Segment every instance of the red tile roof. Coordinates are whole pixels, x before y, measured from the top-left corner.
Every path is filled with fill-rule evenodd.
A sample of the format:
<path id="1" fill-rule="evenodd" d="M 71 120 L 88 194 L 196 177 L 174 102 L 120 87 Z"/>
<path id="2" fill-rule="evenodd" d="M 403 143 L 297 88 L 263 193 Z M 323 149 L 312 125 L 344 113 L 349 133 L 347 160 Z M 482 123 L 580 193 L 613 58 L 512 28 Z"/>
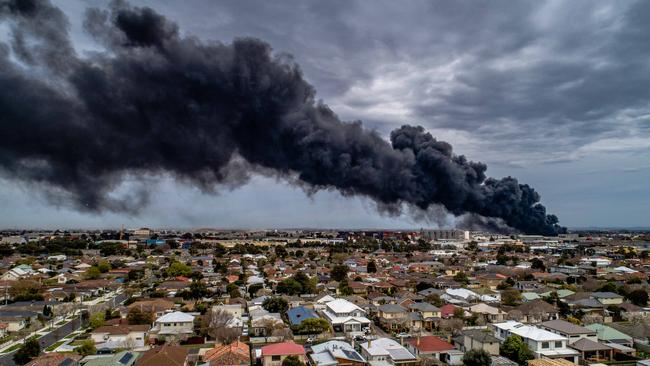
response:
<path id="1" fill-rule="evenodd" d="M 406 341 L 421 352 L 441 352 L 455 349 L 454 346 L 438 337 L 434 336 L 423 336 L 418 338 L 411 338 Z"/>
<path id="2" fill-rule="evenodd" d="M 280 355 L 280 356 L 287 355 L 305 355 L 305 350 L 303 346 L 292 342 L 285 342 L 281 343 L 278 343 L 265 346 L 261 348 L 262 355 L 263 357 L 267 356 Z"/>

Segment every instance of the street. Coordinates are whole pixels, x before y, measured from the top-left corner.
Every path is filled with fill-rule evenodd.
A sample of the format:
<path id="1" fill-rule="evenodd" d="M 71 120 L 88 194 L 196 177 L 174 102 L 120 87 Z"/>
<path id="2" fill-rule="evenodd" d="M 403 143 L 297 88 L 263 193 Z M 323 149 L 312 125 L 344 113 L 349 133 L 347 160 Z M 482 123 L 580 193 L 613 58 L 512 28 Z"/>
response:
<path id="1" fill-rule="evenodd" d="M 79 316 L 74 318 L 74 319 L 40 338 L 39 341 L 41 351 L 42 351 L 66 336 L 78 328 L 80 324 Z M 18 366 L 13 360 L 13 355 L 18 351 L 14 351 L 0 356 L 0 366 Z M 115 295 L 115 304 L 120 304 L 127 299 L 127 295 L 123 293 Z"/>

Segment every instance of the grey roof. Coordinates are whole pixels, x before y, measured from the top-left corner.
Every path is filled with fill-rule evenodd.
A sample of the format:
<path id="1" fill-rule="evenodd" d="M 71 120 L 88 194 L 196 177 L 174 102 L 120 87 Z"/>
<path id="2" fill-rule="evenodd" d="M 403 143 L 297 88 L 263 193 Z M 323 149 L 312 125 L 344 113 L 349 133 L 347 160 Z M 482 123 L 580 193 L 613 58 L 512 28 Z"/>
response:
<path id="1" fill-rule="evenodd" d="M 550 330 L 555 330 L 562 333 L 571 335 L 588 334 L 596 334 L 596 332 L 588 328 L 578 325 L 569 322 L 564 320 L 556 319 L 557 320 L 552 320 L 541 323 L 540 325 Z"/>
<path id="2" fill-rule="evenodd" d="M 579 351 L 592 351 L 605 350 L 609 350 L 612 348 L 602 343 L 596 342 L 586 338 L 583 338 L 569 345 L 570 347 Z"/>
<path id="3" fill-rule="evenodd" d="M 505 357 L 492 355 L 491 357 L 492 361 L 492 366 L 519 366 L 517 363 Z"/>
<path id="4" fill-rule="evenodd" d="M 590 295 L 594 298 L 623 298 L 623 296 L 617 294 L 612 292 L 594 292 Z"/>
<path id="5" fill-rule="evenodd" d="M 381 305 L 378 309 L 383 312 L 388 313 L 402 313 L 406 312 L 406 309 L 399 305 L 393 304 L 383 304 L 385 305 Z"/>
<path id="6" fill-rule="evenodd" d="M 409 305 L 409 308 L 415 310 L 429 312 L 436 312 L 441 310 L 437 307 L 429 303 L 424 302 L 420 302 L 418 303 L 414 303 Z"/>
<path id="7" fill-rule="evenodd" d="M 467 330 L 463 331 L 463 334 L 473 339 L 482 343 L 497 343 L 500 341 L 493 334 L 492 332 L 487 331 L 479 329 L 475 329 L 471 330 Z"/>

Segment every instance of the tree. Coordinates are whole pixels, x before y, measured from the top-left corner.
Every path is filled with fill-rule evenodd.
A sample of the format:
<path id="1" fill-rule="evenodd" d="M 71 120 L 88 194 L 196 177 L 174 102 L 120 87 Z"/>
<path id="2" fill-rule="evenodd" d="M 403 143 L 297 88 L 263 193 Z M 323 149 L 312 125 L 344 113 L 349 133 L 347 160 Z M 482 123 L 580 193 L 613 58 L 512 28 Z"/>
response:
<path id="1" fill-rule="evenodd" d="M 512 289 L 507 289 L 502 291 L 501 294 L 501 300 L 504 305 L 513 306 L 518 305 L 522 297 L 520 292 L 518 290 L 514 289 L 510 288 Z"/>
<path id="2" fill-rule="evenodd" d="M 288 254 L 288 252 L 285 247 L 281 245 L 277 245 L 274 249 L 275 255 L 280 258 L 285 258 Z"/>
<path id="3" fill-rule="evenodd" d="M 228 326 L 230 325 L 233 319 L 232 315 L 226 311 L 220 309 L 220 310 L 208 310 L 205 315 L 202 316 L 201 321 L 201 326 L 202 334 L 206 334 L 215 339 L 223 344 L 228 344 L 237 339 L 237 337 L 241 335 L 241 328 Z"/>
<path id="4" fill-rule="evenodd" d="M 533 258 L 531 261 L 531 268 L 534 269 L 541 270 L 539 271 L 545 272 L 546 268 L 544 262 L 538 258 Z"/>
<path id="5" fill-rule="evenodd" d="M 43 300 L 42 289 L 41 285 L 38 282 L 30 280 L 21 280 L 19 281 L 14 281 L 8 291 L 10 295 L 14 301 L 31 301 L 33 300 L 38 301 Z"/>
<path id="6" fill-rule="evenodd" d="M 521 337 L 517 335 L 511 335 L 504 341 L 500 348 L 500 354 L 521 365 L 525 365 L 527 361 L 534 358 L 533 354 Z"/>
<path id="7" fill-rule="evenodd" d="M 353 294 L 353 292 L 349 285 L 347 281 L 343 281 L 339 283 L 338 290 L 339 294 L 345 296 L 349 296 Z"/>
<path id="8" fill-rule="evenodd" d="M 367 273 L 375 273 L 377 272 L 377 268 L 376 263 L 374 260 L 370 260 L 367 265 Z"/>
<path id="9" fill-rule="evenodd" d="M 312 261 L 313 261 L 318 257 L 318 253 L 313 250 L 309 250 L 307 254 L 308 258 Z"/>
<path id="10" fill-rule="evenodd" d="M 635 290 L 627 294 L 627 298 L 635 305 L 640 306 L 646 306 L 648 302 L 648 294 L 645 290 L 641 289 L 637 290 Z"/>
<path id="11" fill-rule="evenodd" d="M 466 366 L 491 366 L 492 363 L 491 356 L 488 352 L 482 349 L 472 349 L 465 353 L 463 357 L 463 364 Z"/>
<path id="12" fill-rule="evenodd" d="M 94 355 L 97 351 L 93 340 L 89 339 L 82 341 L 82 344 L 74 349 L 77 353 L 83 356 Z"/>
<path id="13" fill-rule="evenodd" d="M 284 314 L 288 309 L 288 302 L 284 298 L 278 297 L 269 297 L 263 302 L 262 307 L 266 310 L 272 313 L 277 313 Z"/>
<path id="14" fill-rule="evenodd" d="M 167 277 L 185 276 L 189 276 L 192 272 L 191 267 L 186 264 L 182 263 L 178 261 L 174 261 L 174 262 L 170 264 L 168 268 L 166 269 L 166 273 Z"/>
<path id="15" fill-rule="evenodd" d="M 93 266 L 89 268 L 88 269 L 85 273 L 85 278 L 88 279 L 96 279 L 100 278 L 101 274 L 101 272 L 98 267 L 94 266 Z"/>
<path id="16" fill-rule="evenodd" d="M 90 317 L 89 324 L 92 329 L 95 329 L 100 327 L 104 325 L 105 323 L 106 318 L 105 317 L 105 313 L 99 312 L 95 313 Z"/>
<path id="17" fill-rule="evenodd" d="M 330 329 L 329 324 L 326 319 L 320 318 L 309 318 L 304 320 L 296 327 L 297 332 L 301 334 L 317 334 L 325 332 Z"/>
<path id="18" fill-rule="evenodd" d="M 107 261 L 103 260 L 98 263 L 97 267 L 101 273 L 105 273 L 111 270 L 111 264 Z"/>
<path id="19" fill-rule="evenodd" d="M 264 285 L 260 283 L 256 283 L 251 285 L 248 287 L 248 292 L 251 298 L 255 296 L 256 293 L 260 290 L 264 288 Z"/>
<path id="20" fill-rule="evenodd" d="M 29 362 L 32 358 L 37 357 L 40 353 L 40 348 L 39 341 L 35 338 L 29 338 L 18 350 L 13 357 L 14 362 L 20 365 L 23 365 Z"/>
<path id="21" fill-rule="evenodd" d="M 454 280 L 459 283 L 463 284 L 467 284 L 469 283 L 469 279 L 465 272 L 464 271 L 460 271 L 454 276 Z"/>
<path id="22" fill-rule="evenodd" d="M 347 275 L 349 270 L 347 266 L 345 265 L 337 265 L 332 268 L 331 273 L 331 278 L 336 281 L 340 282 L 347 278 Z"/>
<path id="23" fill-rule="evenodd" d="M 295 355 L 290 355 L 285 358 L 282 362 L 281 366 L 305 366 L 305 364 L 301 361 L 299 357 Z"/>
<path id="24" fill-rule="evenodd" d="M 148 312 L 143 312 L 140 308 L 136 307 L 132 307 L 128 312 L 127 316 L 127 320 L 130 325 L 149 325 L 153 323 L 153 314 Z"/>
<path id="25" fill-rule="evenodd" d="M 44 305 L 42 312 L 43 316 L 47 318 L 51 317 L 52 315 L 52 310 L 50 306 L 46 305 Z"/>

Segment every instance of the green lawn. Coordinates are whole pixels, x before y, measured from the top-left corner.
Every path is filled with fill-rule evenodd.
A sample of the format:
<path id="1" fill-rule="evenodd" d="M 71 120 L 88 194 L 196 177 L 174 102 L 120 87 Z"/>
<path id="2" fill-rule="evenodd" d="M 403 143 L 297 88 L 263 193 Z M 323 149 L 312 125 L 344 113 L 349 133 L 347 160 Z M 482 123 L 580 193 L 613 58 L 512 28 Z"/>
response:
<path id="1" fill-rule="evenodd" d="M 65 342 L 64 339 L 53 344 L 49 347 L 46 348 L 46 351 L 53 351 Z"/>
<path id="2" fill-rule="evenodd" d="M 22 346 L 22 343 L 18 343 L 7 349 L 2 353 L 9 353 L 18 349 Z"/>

